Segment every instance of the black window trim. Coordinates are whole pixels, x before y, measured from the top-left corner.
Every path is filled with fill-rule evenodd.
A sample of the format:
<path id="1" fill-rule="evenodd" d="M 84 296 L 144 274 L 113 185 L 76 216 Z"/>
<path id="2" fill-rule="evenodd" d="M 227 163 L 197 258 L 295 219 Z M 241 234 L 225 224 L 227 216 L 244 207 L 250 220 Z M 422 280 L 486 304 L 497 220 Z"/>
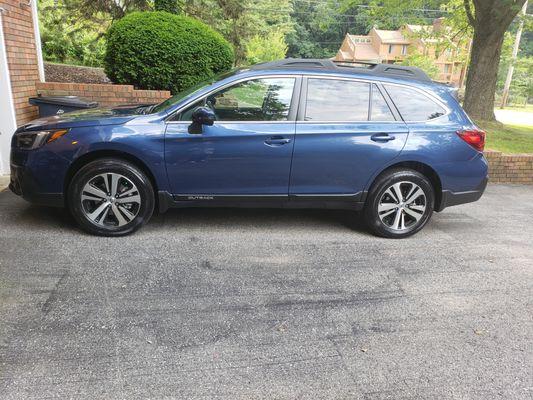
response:
<path id="1" fill-rule="evenodd" d="M 371 85 L 372 81 L 337 76 L 309 75 L 304 75 L 302 81 L 302 87 L 300 97 L 300 105 L 298 109 L 298 114 L 297 119 L 298 123 L 320 123 L 343 124 L 358 124 L 372 122 L 376 121 L 369 121 L 370 117 L 371 95 L 372 87 Z M 352 120 L 348 121 L 336 120 L 317 120 L 309 121 L 305 120 L 305 115 L 307 107 L 307 103 L 308 83 L 309 79 L 319 79 L 342 80 L 359 83 L 365 83 L 369 85 L 369 99 L 367 115 L 367 120 L 356 121 Z M 387 121 L 391 123 L 396 121 Z"/>
<path id="2" fill-rule="evenodd" d="M 376 82 L 371 85 L 370 97 L 369 112 L 369 118 L 368 122 L 376 122 L 381 123 L 392 122 L 403 121 L 399 113 L 394 104 L 388 95 L 385 91 L 380 82 Z M 376 87 L 378 91 L 381 95 L 388 107 L 390 112 L 392 114 L 394 121 L 386 121 L 372 120 L 372 111 L 373 105 L 374 87 Z"/>
<path id="3" fill-rule="evenodd" d="M 393 83 L 387 82 L 382 82 L 383 92 L 387 93 L 387 97 L 394 106 L 395 110 L 397 111 L 401 118 L 405 123 L 421 123 L 432 122 L 440 119 L 451 114 L 450 108 L 434 95 L 426 91 L 413 86 Z M 422 120 L 409 120 L 405 119 L 392 99 L 385 86 L 387 85 L 392 86 L 398 86 L 410 89 L 418 92 L 429 99 L 431 101 L 435 103 L 443 109 L 445 113 L 435 118 Z"/>
<path id="4" fill-rule="evenodd" d="M 342 76 L 318 75 L 304 75 L 302 82 L 302 86 L 300 98 L 300 106 L 298 110 L 298 123 L 303 123 L 307 124 L 314 123 L 326 124 L 324 123 L 335 124 L 373 124 L 396 123 L 403 121 L 396 109 L 393 105 L 391 100 L 387 96 L 383 95 L 384 90 L 380 87 L 382 82 L 377 81 L 353 78 Z M 305 115 L 307 103 L 307 99 L 308 79 L 319 79 L 342 80 L 360 83 L 364 83 L 369 84 L 369 102 L 368 107 L 367 120 L 356 121 L 350 120 L 345 121 L 339 120 L 321 120 L 305 121 Z M 383 96 L 395 120 L 389 121 L 374 121 L 370 120 L 371 114 L 372 93 L 373 89 L 372 84 L 375 84 L 380 92 Z"/>
<path id="5" fill-rule="evenodd" d="M 171 114 L 164 120 L 168 124 L 190 124 L 191 121 L 172 120 L 191 105 L 199 101 L 205 101 L 205 99 L 211 95 L 241 83 L 254 80 L 265 79 L 293 78 L 295 80 L 293 90 L 289 112 L 286 120 L 280 121 L 270 121 L 266 120 L 252 121 L 215 121 L 215 124 L 219 123 L 230 124 L 259 124 L 272 123 L 276 124 L 287 123 L 295 123 L 298 111 L 299 99 L 301 90 L 302 76 L 301 74 L 264 74 L 244 77 L 227 83 L 189 101 Z"/>
<path id="6" fill-rule="evenodd" d="M 419 123 L 431 121 L 432 122 L 449 115 L 452 110 L 434 95 L 420 88 L 406 84 L 378 81 L 334 75 L 326 75 L 306 74 L 302 76 L 300 95 L 300 100 L 297 117 L 297 122 L 301 124 L 307 124 L 318 123 L 323 124 L 327 123 L 332 124 L 382 124 L 403 122 L 406 123 Z M 307 99 L 307 83 L 309 78 L 314 79 L 324 79 L 343 80 L 367 83 L 376 84 L 394 116 L 395 121 L 344 121 L 332 120 L 310 121 L 305 121 L 305 115 Z M 418 121 L 410 121 L 403 119 L 399 111 L 383 85 L 391 85 L 403 87 L 414 90 L 424 95 L 444 109 L 445 113 L 439 117 L 431 119 Z M 369 117 L 370 111 L 371 104 L 369 103 Z M 373 96 L 369 95 L 369 102 Z"/>

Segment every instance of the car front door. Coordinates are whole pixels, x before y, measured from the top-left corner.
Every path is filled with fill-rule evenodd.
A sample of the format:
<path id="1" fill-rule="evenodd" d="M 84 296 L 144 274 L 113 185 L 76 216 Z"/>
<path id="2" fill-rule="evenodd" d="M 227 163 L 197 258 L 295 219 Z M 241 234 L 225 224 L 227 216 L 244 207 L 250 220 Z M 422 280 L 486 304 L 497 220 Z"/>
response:
<path id="1" fill-rule="evenodd" d="M 309 77 L 303 79 L 301 102 L 298 115 L 290 188 L 290 195 L 294 197 L 319 197 L 325 200 L 329 198 L 337 200 L 358 201 L 372 175 L 400 153 L 407 139 L 408 129 L 391 103 L 386 93 L 379 84 L 350 79 L 323 77 Z"/>
<path id="2" fill-rule="evenodd" d="M 223 195 L 249 197 L 270 195 L 282 197 L 288 196 L 288 191 L 291 160 L 294 142 L 297 96 L 300 86 L 300 78 L 295 76 L 269 76 L 271 77 L 252 78 L 229 85 L 196 101 L 177 113 L 167 125 L 165 141 L 165 157 L 167 172 L 173 194 L 179 199 L 193 199 L 197 195 L 204 195 L 208 199 Z M 212 126 L 203 125 L 201 134 L 192 134 L 187 131 L 191 121 L 191 115 L 195 108 L 203 105 L 210 107 L 215 114 L 216 120 Z"/>

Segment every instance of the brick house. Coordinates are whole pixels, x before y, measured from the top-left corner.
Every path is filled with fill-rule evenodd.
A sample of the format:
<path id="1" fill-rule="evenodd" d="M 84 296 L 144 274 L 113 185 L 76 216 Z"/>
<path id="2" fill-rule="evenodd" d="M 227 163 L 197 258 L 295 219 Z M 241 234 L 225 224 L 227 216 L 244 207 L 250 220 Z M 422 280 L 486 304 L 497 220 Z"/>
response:
<path id="1" fill-rule="evenodd" d="M 355 35 L 347 34 L 334 60 L 339 61 L 382 63 L 394 63 L 401 60 L 415 49 L 420 53 L 433 58 L 439 70 L 438 81 L 452 84 L 458 87 L 463 87 L 466 71 L 466 64 L 464 60 L 469 48 L 461 43 L 453 43 L 439 52 L 438 40 L 431 38 L 432 33 L 442 31 L 442 19 L 436 19 L 432 25 L 406 25 L 398 30 L 380 30 L 373 27 L 368 35 Z"/>
<path id="2" fill-rule="evenodd" d="M 35 118 L 36 114 L 36 109 L 28 104 L 28 98 L 36 94 L 36 83 L 44 80 L 44 71 L 37 15 L 37 7 L 36 0 L 0 0 L 0 138 L 0 174 L 9 173 L 9 152 L 11 137 L 17 126 L 24 124 Z"/>

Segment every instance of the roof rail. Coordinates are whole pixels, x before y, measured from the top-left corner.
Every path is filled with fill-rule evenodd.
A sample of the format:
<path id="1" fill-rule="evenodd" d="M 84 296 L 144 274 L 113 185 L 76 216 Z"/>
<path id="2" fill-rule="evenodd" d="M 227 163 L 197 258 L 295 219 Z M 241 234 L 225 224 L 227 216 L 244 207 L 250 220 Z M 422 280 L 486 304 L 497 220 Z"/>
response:
<path id="1" fill-rule="evenodd" d="M 257 64 L 253 65 L 250 69 L 257 70 L 280 69 L 314 69 L 331 70 L 343 72 L 350 72 L 367 74 L 379 76 L 390 76 L 431 82 L 431 78 L 422 70 L 416 67 L 393 64 L 384 64 L 354 61 L 334 61 L 330 59 L 305 59 L 289 58 L 287 59 Z"/>
<path id="2" fill-rule="evenodd" d="M 284 59 L 275 61 L 256 64 L 250 67 L 253 69 L 260 69 L 258 70 L 266 69 L 289 68 L 317 68 L 334 69 L 335 65 L 332 60 L 328 59 L 308 59 L 288 58 Z"/>

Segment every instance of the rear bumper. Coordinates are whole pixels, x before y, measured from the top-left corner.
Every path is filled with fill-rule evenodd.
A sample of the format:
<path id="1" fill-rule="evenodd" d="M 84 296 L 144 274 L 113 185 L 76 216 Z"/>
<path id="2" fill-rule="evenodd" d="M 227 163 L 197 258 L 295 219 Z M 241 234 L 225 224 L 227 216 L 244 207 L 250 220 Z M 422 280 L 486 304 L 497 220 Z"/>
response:
<path id="1" fill-rule="evenodd" d="M 22 197 L 26 200 L 32 203 L 45 206 L 60 207 L 64 207 L 64 199 L 62 193 L 51 193 L 43 192 L 37 183 L 32 174 L 27 168 L 11 163 L 10 167 L 11 171 L 9 189 L 14 193 Z"/>
<path id="2" fill-rule="evenodd" d="M 442 195 L 441 202 L 435 211 L 441 211 L 448 207 L 467 203 L 474 202 L 480 199 L 484 192 L 486 188 L 488 181 L 488 177 L 485 177 L 478 187 L 473 190 L 469 191 L 461 192 L 453 192 L 449 190 L 443 190 Z"/>

